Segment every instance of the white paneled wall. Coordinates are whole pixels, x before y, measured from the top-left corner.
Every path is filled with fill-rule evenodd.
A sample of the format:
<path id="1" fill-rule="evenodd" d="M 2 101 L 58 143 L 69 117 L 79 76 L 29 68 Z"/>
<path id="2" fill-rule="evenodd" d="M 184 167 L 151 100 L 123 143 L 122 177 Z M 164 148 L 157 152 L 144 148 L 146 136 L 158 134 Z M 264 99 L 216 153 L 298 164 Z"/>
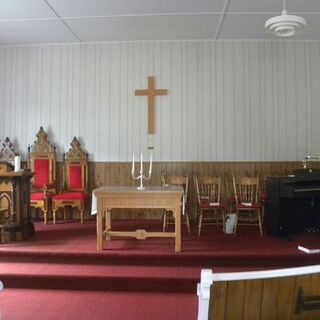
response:
<path id="1" fill-rule="evenodd" d="M 73 136 L 80 137 L 83 146 L 89 153 L 91 161 L 131 161 L 133 151 L 147 153 L 148 143 L 154 145 L 154 157 L 156 161 L 200 161 L 299 160 L 306 154 L 320 155 L 320 42 L 206 41 L 179 41 L 165 42 L 152 41 L 148 42 L 119 42 L 92 44 L 75 44 L 0 48 L 0 140 L 7 136 L 14 142 L 15 148 L 25 156 L 28 144 L 33 142 L 38 129 L 42 125 L 57 148 L 60 160 L 63 152 L 68 149 Z M 147 137 L 147 98 L 134 96 L 134 89 L 146 88 L 148 75 L 155 75 L 157 88 L 168 88 L 169 95 L 156 98 L 156 131 L 155 136 Z"/>

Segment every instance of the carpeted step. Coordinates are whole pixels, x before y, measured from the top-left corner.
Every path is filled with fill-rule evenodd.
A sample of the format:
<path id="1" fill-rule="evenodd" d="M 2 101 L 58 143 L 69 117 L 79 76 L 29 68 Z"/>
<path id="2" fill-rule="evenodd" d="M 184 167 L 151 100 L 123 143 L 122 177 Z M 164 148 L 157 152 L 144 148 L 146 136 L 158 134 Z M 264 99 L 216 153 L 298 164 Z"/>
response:
<path id="1" fill-rule="evenodd" d="M 199 281 L 200 275 L 200 269 L 188 267 L 166 267 L 118 266 L 61 264 L 13 263 L 8 263 L 0 262 L 0 278 L 6 287 L 15 288 L 50 289 L 77 290 L 99 290 L 107 291 L 111 290 L 130 291 L 179 292 L 196 292 L 196 286 Z"/>
<path id="2" fill-rule="evenodd" d="M 99 291 L 95 291 L 55 290 L 19 289 L 9 289 L 5 288 L 0 294 L 0 314 L 2 319 L 9 320 L 28 320 L 32 319 L 41 320 L 55 320 L 57 319 L 70 320 L 106 319 L 111 320 L 139 320 L 143 319 L 162 320 L 194 320 L 197 316 L 197 297 L 195 292 L 191 294 L 179 293 L 169 293 L 127 292 L 111 291 L 105 292 Z"/>
<path id="3" fill-rule="evenodd" d="M 196 291 L 197 284 L 200 280 L 201 267 L 163 266 L 164 267 L 154 266 L 102 265 L 72 264 L 32 263 L 0 262 L 0 278 L 4 283 L 6 287 L 13 288 L 46 289 L 80 290 L 111 291 L 142 291 L 191 293 Z M 221 272 L 251 270 L 260 270 L 260 268 L 244 268 L 237 266 L 231 267 L 213 267 L 214 272 Z M 202 268 L 208 268 L 207 265 Z"/>
<path id="4" fill-rule="evenodd" d="M 184 252 L 177 254 L 174 253 L 170 254 L 155 252 L 143 253 L 126 251 L 122 252 L 68 252 L 46 251 L 28 251 L 27 249 L 15 250 L 8 248 L 5 250 L 0 250 L 0 262 L 33 263 L 74 264 L 79 265 L 83 264 L 90 265 L 107 265 L 148 266 L 179 266 L 183 267 L 187 266 L 192 267 L 229 267 L 238 266 L 242 268 L 260 268 L 264 267 L 277 268 L 294 267 L 299 266 L 320 264 L 320 254 L 309 255 L 302 252 L 270 252 L 261 250 L 257 252 L 248 252 L 244 250 L 231 254 L 228 252 L 216 251 L 209 254 Z"/>

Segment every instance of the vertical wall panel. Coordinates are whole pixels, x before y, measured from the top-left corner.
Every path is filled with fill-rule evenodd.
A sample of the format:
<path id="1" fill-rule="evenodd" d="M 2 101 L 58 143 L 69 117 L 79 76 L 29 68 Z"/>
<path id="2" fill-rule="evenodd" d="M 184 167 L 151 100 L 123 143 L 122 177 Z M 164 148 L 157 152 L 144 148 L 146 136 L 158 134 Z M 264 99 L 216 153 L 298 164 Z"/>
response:
<path id="1" fill-rule="evenodd" d="M 319 127 L 320 119 L 320 113 L 316 111 L 319 110 L 320 92 L 319 90 L 320 86 L 320 52 L 319 43 L 310 43 L 310 60 L 311 72 L 310 76 L 311 80 L 311 107 L 312 121 L 311 125 L 312 129 L 311 138 L 312 138 L 311 143 L 311 150 L 319 150 L 320 146 L 320 140 L 319 142 L 320 132 L 320 125 Z"/>
<path id="2" fill-rule="evenodd" d="M 251 64 L 250 57 L 250 49 L 249 45 L 251 44 L 245 42 L 244 45 L 244 57 L 243 61 L 244 67 L 243 79 L 244 85 L 244 93 L 243 91 L 244 99 L 244 105 L 243 112 L 245 121 L 244 122 L 243 130 L 242 134 L 243 134 L 245 140 L 244 151 L 244 159 L 250 159 L 251 141 L 250 132 L 251 134 L 250 119 L 250 91 L 251 93 L 250 84 L 250 62 Z"/>
<path id="3" fill-rule="evenodd" d="M 308 124 L 307 101 L 306 83 L 305 60 L 305 47 L 300 45 L 295 44 L 295 60 L 296 75 L 295 79 L 296 93 L 295 91 L 296 99 L 296 140 L 296 145 L 297 151 L 296 158 L 301 159 L 307 152 L 307 132 L 306 128 Z"/>
<path id="4" fill-rule="evenodd" d="M 0 74 L 3 75 L 5 74 L 6 66 L 6 50 L 2 49 L 0 49 Z M 1 77 L 0 78 L 0 106 L 4 106 L 5 104 L 5 77 L 3 76 Z M 3 119 L 0 126 L 0 140 L 3 139 L 4 135 L 5 135 L 4 130 L 4 124 Z M 1 117 L 2 119 L 6 117 L 5 116 L 3 108 L 1 108 Z"/>
<path id="5" fill-rule="evenodd" d="M 198 137 L 196 133 L 198 132 L 199 124 L 198 120 L 199 118 L 199 114 L 197 111 L 199 106 L 198 103 L 197 89 L 198 87 L 198 75 L 197 71 L 198 49 L 197 51 L 198 43 L 196 42 L 188 42 L 187 47 L 187 80 L 186 95 L 187 99 L 186 103 L 187 107 L 187 158 L 193 161 L 198 161 Z"/>
<path id="6" fill-rule="evenodd" d="M 218 124 L 217 117 L 217 90 L 216 67 L 216 47 L 214 42 L 210 43 L 210 53 L 208 67 L 210 66 L 211 83 L 210 90 L 210 99 L 211 97 L 210 106 L 210 111 L 212 122 L 212 129 L 210 132 L 210 139 L 211 137 L 210 146 L 210 159 L 213 160 L 217 160 L 217 122 Z"/>
<path id="7" fill-rule="evenodd" d="M 296 113 L 297 115 L 296 108 L 297 103 L 296 90 L 296 77 L 295 50 L 295 45 L 292 41 L 285 44 L 285 70 L 286 88 L 285 92 L 286 118 L 287 123 L 286 128 L 286 154 L 285 158 L 289 158 L 291 159 L 295 157 L 297 153 L 296 145 L 297 139 L 297 129 L 296 122 L 297 124 Z"/>
<path id="8" fill-rule="evenodd" d="M 285 47 L 285 43 L 280 43 L 278 46 L 278 64 L 277 68 L 278 68 L 277 72 L 278 78 L 278 91 L 277 89 L 278 97 L 278 113 L 279 143 L 279 160 L 285 160 L 287 156 L 287 127 L 290 122 L 289 122 L 287 118 L 288 111 L 287 98 L 286 100 L 287 94 L 286 90 L 287 86 L 287 81 L 285 69 L 286 64 Z M 280 91 L 283 94 L 279 94 Z"/>
<path id="9" fill-rule="evenodd" d="M 224 95 L 223 104 L 224 119 L 223 126 L 224 128 L 228 128 L 227 130 L 223 130 L 224 136 L 223 142 L 225 146 L 224 151 L 224 158 L 232 160 L 236 159 L 235 158 L 235 148 L 229 148 L 228 146 L 235 145 L 235 121 L 234 94 L 235 90 L 234 89 L 234 43 L 229 41 L 224 43 L 223 47 L 224 57 L 222 67 L 223 65 L 223 75 L 224 73 L 223 82 L 223 97 Z"/>
<path id="10" fill-rule="evenodd" d="M 259 103 L 259 115 L 260 137 L 260 142 L 259 140 L 260 148 L 260 157 L 257 159 L 266 159 L 267 156 L 266 151 L 266 95 L 266 85 L 265 72 L 266 74 L 265 65 L 265 57 L 264 44 L 260 42 L 259 47 L 259 91 L 258 95 Z"/>
<path id="11" fill-rule="evenodd" d="M 249 122 L 247 125 L 249 128 L 249 139 L 250 143 L 249 154 L 249 158 L 253 160 L 257 160 L 261 159 L 261 151 L 260 136 L 264 134 L 263 130 L 263 126 L 261 125 L 260 110 L 261 109 L 259 96 L 260 98 L 260 64 L 259 47 L 259 43 L 253 42 L 248 45 L 249 52 L 248 57 L 250 62 L 248 67 L 249 75 L 249 101 L 248 116 Z"/>
<path id="12" fill-rule="evenodd" d="M 265 69 L 263 74 L 265 86 L 265 101 L 264 99 L 265 107 L 265 117 L 261 119 L 265 124 L 265 160 L 272 160 L 276 158 L 275 153 L 274 134 L 275 136 L 274 127 L 275 117 L 274 94 L 274 82 L 272 77 L 273 71 L 273 47 L 272 43 L 268 42 L 269 43 L 264 43 L 264 53 L 265 51 L 264 57 Z"/>
<path id="13" fill-rule="evenodd" d="M 278 93 L 280 88 L 279 84 L 278 71 L 279 68 L 278 63 L 279 56 L 278 52 L 278 48 L 279 44 L 277 43 L 272 43 L 272 69 L 271 80 L 273 84 L 272 93 L 273 115 L 273 147 L 269 150 L 273 152 L 273 159 L 280 159 L 280 139 L 282 135 L 283 137 L 283 132 L 280 133 L 279 128 L 280 123 L 279 110 L 279 95 Z M 282 122 L 282 126 L 286 125 Z"/>
<path id="14" fill-rule="evenodd" d="M 234 51 L 233 55 L 234 63 L 234 75 L 233 79 L 234 83 L 234 90 L 233 94 L 234 100 L 234 114 L 233 118 L 232 118 L 234 122 L 233 126 L 235 139 L 234 142 L 234 151 L 235 153 L 234 158 L 238 160 L 244 160 L 245 158 L 244 149 L 245 151 L 245 140 L 244 131 L 246 118 L 245 117 L 244 108 L 245 104 L 243 75 L 244 73 L 244 43 L 239 41 L 234 44 Z"/>
<path id="15" fill-rule="evenodd" d="M 169 90 L 169 94 L 171 98 L 172 103 L 170 107 L 172 110 L 172 136 L 175 136 L 175 139 L 172 139 L 172 159 L 182 160 L 183 140 L 183 103 L 182 96 L 183 92 L 182 85 L 182 75 L 183 77 L 182 68 L 182 46 L 178 43 L 172 43 L 172 52 L 171 63 L 172 67 L 171 71 L 172 81 L 171 87 Z"/>
<path id="16" fill-rule="evenodd" d="M 214 77 L 216 77 L 216 111 L 217 109 L 216 116 L 217 120 L 216 125 L 217 130 L 216 131 L 217 136 L 216 137 L 217 144 L 216 153 L 216 160 L 220 161 L 225 158 L 224 151 L 226 146 L 225 141 L 225 130 L 230 130 L 229 129 L 229 126 L 233 126 L 231 122 L 228 126 L 228 129 L 223 125 L 225 125 L 224 98 L 224 58 L 225 60 L 224 53 L 224 42 L 216 42 L 216 52 L 215 50 L 216 57 L 216 62 L 215 69 L 216 73 L 215 73 Z"/>
<path id="17" fill-rule="evenodd" d="M 62 159 L 63 152 L 68 151 L 72 137 L 77 135 L 93 161 L 131 161 L 132 152 L 148 154 L 148 145 L 154 146 L 154 160 L 160 161 L 246 161 L 299 160 L 307 154 L 320 155 L 320 126 L 320 45 L 318 41 L 311 42 L 295 41 L 147 41 L 143 42 L 118 42 L 87 44 L 72 44 L 0 48 L 0 139 L 4 140 L 7 135 L 15 144 L 15 149 L 26 157 L 27 145 L 35 141 L 35 136 L 41 124 L 49 135 L 50 141 L 57 146 L 58 159 Z M 133 90 L 147 87 L 147 77 L 154 75 L 156 88 L 168 88 L 168 96 L 155 97 L 156 134 L 147 136 L 147 97 L 136 97 Z"/>

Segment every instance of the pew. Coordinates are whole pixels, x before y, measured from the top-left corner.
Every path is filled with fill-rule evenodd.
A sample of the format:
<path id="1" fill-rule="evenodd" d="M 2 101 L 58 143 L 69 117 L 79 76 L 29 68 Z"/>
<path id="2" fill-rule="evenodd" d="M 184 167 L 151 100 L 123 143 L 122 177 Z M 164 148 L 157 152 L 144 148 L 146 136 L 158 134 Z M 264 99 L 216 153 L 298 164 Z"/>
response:
<path id="1" fill-rule="evenodd" d="M 320 265 L 302 267 L 272 270 L 243 272 L 221 273 L 213 273 L 211 269 L 205 269 L 201 270 L 201 280 L 197 287 L 198 303 L 198 320 L 261 320 L 265 319 L 268 320 L 276 319 L 281 320 L 320 319 Z"/>

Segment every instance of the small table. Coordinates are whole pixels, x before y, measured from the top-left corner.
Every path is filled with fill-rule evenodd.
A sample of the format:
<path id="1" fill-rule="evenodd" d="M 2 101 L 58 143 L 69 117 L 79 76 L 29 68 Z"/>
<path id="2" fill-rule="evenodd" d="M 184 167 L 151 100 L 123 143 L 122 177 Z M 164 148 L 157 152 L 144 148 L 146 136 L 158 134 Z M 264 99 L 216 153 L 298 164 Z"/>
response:
<path id="1" fill-rule="evenodd" d="M 123 237 L 134 237 L 138 239 L 144 239 L 148 237 L 170 237 L 175 238 L 175 252 L 181 252 L 181 204 L 183 193 L 183 188 L 179 186 L 159 187 L 148 187 L 144 190 L 139 190 L 135 187 L 107 186 L 96 188 L 93 192 L 97 199 L 97 250 L 102 251 L 103 249 L 103 238 L 110 241 L 112 236 Z M 175 232 L 148 232 L 144 230 L 128 231 L 114 231 L 111 227 L 111 208 L 161 208 L 172 211 L 175 219 Z M 105 227 L 102 225 L 105 219 Z"/>

